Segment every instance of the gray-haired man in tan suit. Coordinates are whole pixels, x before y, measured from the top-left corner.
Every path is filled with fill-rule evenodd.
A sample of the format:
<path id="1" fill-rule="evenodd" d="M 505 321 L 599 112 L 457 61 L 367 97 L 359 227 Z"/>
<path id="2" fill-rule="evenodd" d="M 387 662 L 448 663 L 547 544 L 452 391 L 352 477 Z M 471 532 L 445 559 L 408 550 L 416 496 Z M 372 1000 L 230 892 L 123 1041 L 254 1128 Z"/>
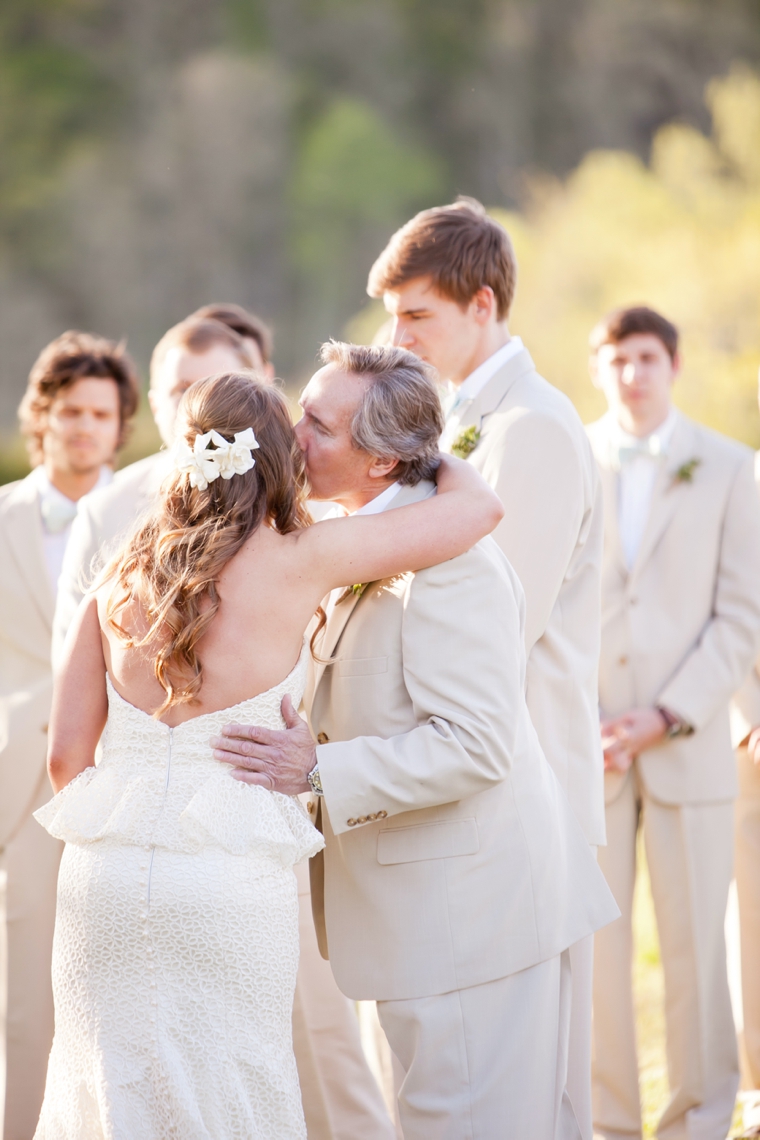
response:
<path id="1" fill-rule="evenodd" d="M 526 597 L 527 703 L 542 749 L 560 781 L 590 845 L 604 844 L 603 768 L 597 715 L 603 513 L 598 475 L 582 423 L 569 400 L 540 376 L 519 337 L 509 335 L 508 318 L 518 272 L 509 236 L 475 201 L 464 199 L 450 206 L 423 211 L 396 233 L 371 270 L 368 292 L 383 297 L 393 320 L 392 339 L 433 365 L 451 389 L 442 449 L 466 456 L 500 495 L 506 515 L 493 535 L 519 577 Z M 593 941 L 589 939 L 572 949 L 573 981 L 569 1090 L 584 1140 L 591 1139 L 591 1004 Z"/>
<path id="2" fill-rule="evenodd" d="M 663 962 L 670 1099 L 657 1128 L 662 1140 L 723 1140 L 729 1130 L 738 1082 L 737 1054 L 727 980 L 724 920 L 733 860 L 733 802 L 738 788 L 729 727 L 729 700 L 750 667 L 760 636 L 760 509 L 753 479 L 753 457 L 750 450 L 687 419 L 671 406 L 671 389 L 679 367 L 677 331 L 670 322 L 648 308 L 613 312 L 592 333 L 592 372 L 610 404 L 609 414 L 589 428 L 605 494 L 606 521 L 600 697 L 605 754 L 608 845 L 599 860 L 623 913 L 623 920 L 597 936 L 594 995 L 594 1101 L 596 1130 L 605 1139 L 642 1136 L 631 977 L 632 939 L 631 912 L 636 870 L 636 836 L 640 828 L 645 842 Z"/>
<path id="3" fill-rule="evenodd" d="M 137 407 L 138 381 L 131 361 L 117 345 L 89 334 L 68 332 L 46 346 L 33 367 L 20 412 L 34 470 L 25 479 L 0 488 L 0 924 L 0 1010 L 6 1006 L 5 1024 L 0 1024 L 0 1110 L 5 1086 L 5 1108 L 0 1120 L 0 1134 L 6 1140 L 31 1140 L 39 1116 L 53 1031 L 53 1007 L 50 971 L 60 845 L 32 819 L 32 812 L 50 798 L 46 769 L 47 729 L 52 689 L 51 631 L 58 578 L 78 500 L 110 479 L 114 454 Z"/>
<path id="4" fill-rule="evenodd" d="M 294 1044 L 309 1140 L 393 1140 L 395 1133 L 380 1091 L 364 1056 L 355 1009 L 338 989 L 329 966 L 319 955 L 311 914 L 308 867 L 298 867 L 301 950 L 293 1017 Z M 159 343 L 152 358 L 150 402 L 164 444 L 171 444 L 175 416 L 181 395 L 196 380 L 217 372 L 253 368 L 261 375 L 272 378 L 269 333 L 259 320 L 235 305 L 209 305 L 168 332 Z M 83 581 L 94 559 L 131 527 L 137 517 L 151 507 L 167 469 L 165 451 L 137 462 L 117 474 L 112 486 L 87 498 L 74 523 L 64 565 L 54 623 L 54 651 L 56 656 L 82 597 Z"/>
<path id="5" fill-rule="evenodd" d="M 617 915 L 588 844 L 539 745 L 525 705 L 524 599 L 519 580 L 491 538 L 458 559 L 389 581 L 355 585 L 331 597 L 305 701 L 313 734 L 295 717 L 283 733 L 230 725 L 215 744 L 217 757 L 247 769 L 246 778 L 291 794 L 311 785 L 313 810 L 326 838 L 325 858 L 312 861 L 312 901 L 320 942 L 344 993 L 376 1001 L 381 1023 L 405 1074 L 398 1101 L 405 1140 L 578 1140 L 580 1132 L 566 1089 L 569 1030 L 569 946 Z M 404 349 L 332 345 L 322 350 L 326 366 L 312 378 L 301 399 L 305 414 L 296 429 L 315 494 L 341 503 L 348 512 L 389 510 L 431 494 L 441 420 L 437 395 L 423 365 Z"/>

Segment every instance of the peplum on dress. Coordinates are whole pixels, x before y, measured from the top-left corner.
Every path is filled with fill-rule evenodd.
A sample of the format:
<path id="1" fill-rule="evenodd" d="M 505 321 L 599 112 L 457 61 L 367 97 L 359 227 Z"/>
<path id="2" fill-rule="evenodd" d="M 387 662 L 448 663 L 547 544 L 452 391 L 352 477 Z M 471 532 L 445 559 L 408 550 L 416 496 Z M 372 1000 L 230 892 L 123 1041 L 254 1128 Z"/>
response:
<path id="1" fill-rule="evenodd" d="M 212 756 L 208 739 L 232 720 L 281 729 L 280 699 L 289 692 L 297 708 L 305 682 L 306 661 L 304 653 L 292 673 L 277 687 L 228 709 L 197 717 L 171 729 L 122 699 L 107 679 L 109 710 L 99 765 L 81 773 L 35 815 L 52 835 L 66 842 L 60 873 L 53 957 L 55 1031 L 43 1106 L 34 1140 L 305 1140 L 306 1135 L 291 1037 L 291 1012 L 298 958 L 298 903 L 293 865 L 321 850 L 323 840 L 296 799 L 238 782 Z"/>

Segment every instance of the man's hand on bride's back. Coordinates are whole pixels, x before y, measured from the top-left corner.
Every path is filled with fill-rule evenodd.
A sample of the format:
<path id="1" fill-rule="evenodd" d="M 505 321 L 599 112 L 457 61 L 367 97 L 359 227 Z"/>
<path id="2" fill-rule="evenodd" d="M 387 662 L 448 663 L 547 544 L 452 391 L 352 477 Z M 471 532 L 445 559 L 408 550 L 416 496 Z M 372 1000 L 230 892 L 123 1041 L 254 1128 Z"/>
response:
<path id="1" fill-rule="evenodd" d="M 221 736 L 211 738 L 210 742 L 215 759 L 231 766 L 231 775 L 240 781 L 261 786 L 288 795 L 296 795 L 310 790 L 306 776 L 317 765 L 316 748 L 307 724 L 295 711 L 290 696 L 283 697 L 281 709 L 286 726 L 285 730 L 274 730 L 256 726 L 233 724 L 224 726 Z"/>

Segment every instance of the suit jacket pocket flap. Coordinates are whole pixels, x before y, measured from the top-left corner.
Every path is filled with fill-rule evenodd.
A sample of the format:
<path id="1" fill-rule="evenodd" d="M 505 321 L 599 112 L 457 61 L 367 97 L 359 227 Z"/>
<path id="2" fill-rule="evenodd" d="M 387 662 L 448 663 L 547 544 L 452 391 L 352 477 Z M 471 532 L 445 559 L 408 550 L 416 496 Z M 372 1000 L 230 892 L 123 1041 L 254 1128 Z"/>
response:
<path id="1" fill-rule="evenodd" d="M 382 657 L 346 659 L 339 659 L 335 662 L 334 671 L 338 676 L 347 677 L 367 676 L 388 672 L 388 659 L 386 655 Z"/>
<path id="2" fill-rule="evenodd" d="M 479 839 L 477 823 L 474 818 L 436 821 L 428 824 L 381 830 L 378 835 L 377 861 L 383 865 L 470 855 L 475 854 L 479 849 Z"/>

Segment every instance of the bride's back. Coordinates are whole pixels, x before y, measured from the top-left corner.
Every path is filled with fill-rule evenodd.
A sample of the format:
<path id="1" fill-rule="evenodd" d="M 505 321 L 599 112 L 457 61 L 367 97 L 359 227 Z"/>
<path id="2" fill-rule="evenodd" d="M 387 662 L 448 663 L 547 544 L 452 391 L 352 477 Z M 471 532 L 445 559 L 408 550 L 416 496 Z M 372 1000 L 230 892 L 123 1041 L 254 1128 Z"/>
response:
<path id="1" fill-rule="evenodd" d="M 197 383 L 184 397 L 178 422 L 177 470 L 165 484 L 155 511 L 113 560 L 96 594 L 106 665 L 117 692 L 130 703 L 173 726 L 198 715 L 228 707 L 277 686 L 293 668 L 302 649 L 303 632 L 315 609 L 314 589 L 305 578 L 297 540 L 307 521 L 302 504 L 302 466 L 286 403 L 279 393 L 244 375 L 228 375 Z"/>

